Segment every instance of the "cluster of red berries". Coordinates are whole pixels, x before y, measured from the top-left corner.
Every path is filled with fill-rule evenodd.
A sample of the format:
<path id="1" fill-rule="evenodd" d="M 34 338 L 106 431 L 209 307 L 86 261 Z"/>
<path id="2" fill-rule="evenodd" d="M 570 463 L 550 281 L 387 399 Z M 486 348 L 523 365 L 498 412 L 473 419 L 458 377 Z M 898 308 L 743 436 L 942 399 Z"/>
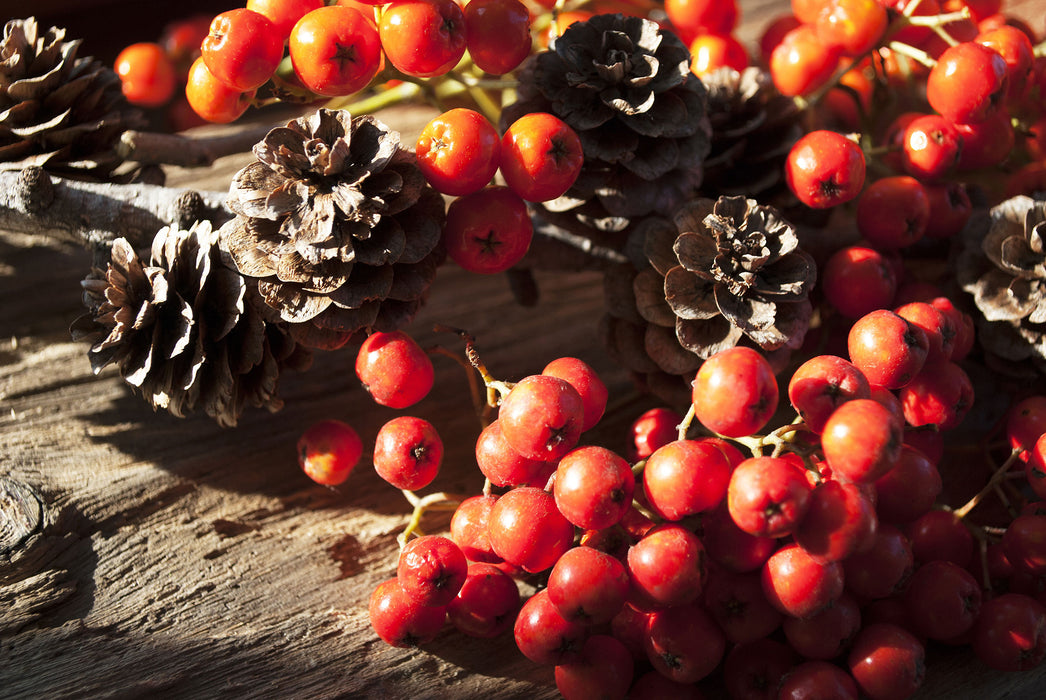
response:
<path id="1" fill-rule="evenodd" d="M 941 507 L 943 437 L 960 422 L 973 401 L 971 384 L 954 360 L 962 330 L 946 340 L 957 314 L 939 300 L 868 313 L 852 324 L 848 356 L 816 355 L 795 368 L 784 391 L 796 418 L 765 432 L 780 416 L 778 379 L 764 355 L 743 346 L 724 351 L 704 362 L 693 381 L 692 417 L 662 407 L 635 419 L 628 456 L 582 440 L 601 420 L 608 398 L 606 386 L 588 364 L 566 356 L 512 385 L 492 380 L 478 364 L 488 386 L 500 396 L 497 413 L 476 439 L 475 458 L 487 487 L 457 503 L 447 535 L 404 536 L 396 574 L 372 591 L 368 612 L 375 632 L 392 646 L 425 645 L 448 627 L 482 639 L 511 632 L 524 657 L 551 666 L 563 697 L 699 697 L 699 682 L 716 677 L 733 697 L 906 698 L 923 683 L 927 644 L 968 645 L 988 667 L 1009 671 L 1034 668 L 1046 655 L 1046 508 L 1040 500 L 1046 495 L 1046 396 L 1033 396 L 1013 405 L 1003 428 L 1012 451 L 980 495 L 960 508 Z M 377 402 L 407 408 L 429 393 L 432 367 L 423 350 L 404 333 L 370 335 L 357 357 L 357 374 Z M 430 484 L 443 449 L 430 423 L 402 415 L 381 428 L 374 449 L 374 469 L 395 487 L 412 491 Z M 360 456 L 360 439 L 345 426 L 333 431 L 325 421 L 301 439 L 302 467 L 321 484 L 341 483 Z M 1012 503 L 1020 511 L 1007 523 L 982 526 L 968 516 L 983 496 L 1003 485 L 1018 489 Z M 329 466 L 332 453 L 346 460 L 336 478 Z M 409 495 L 416 508 L 430 498 Z"/>

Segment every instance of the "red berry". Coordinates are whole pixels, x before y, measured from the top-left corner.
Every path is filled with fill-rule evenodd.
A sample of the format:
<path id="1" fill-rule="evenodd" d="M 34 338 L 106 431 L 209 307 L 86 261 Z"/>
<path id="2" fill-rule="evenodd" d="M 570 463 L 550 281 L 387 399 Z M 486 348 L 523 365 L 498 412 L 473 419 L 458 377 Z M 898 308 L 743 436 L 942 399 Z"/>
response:
<path id="1" fill-rule="evenodd" d="M 754 641 L 768 636 L 775 632 L 784 619 L 784 615 L 770 605 L 763 591 L 760 573 L 756 571 L 739 573 L 715 566 L 711 571 L 704 589 L 703 600 L 704 606 L 723 631 L 728 641 L 735 644 Z"/>
<path id="2" fill-rule="evenodd" d="M 813 660 L 802 663 L 795 667 L 784 677 L 778 690 L 778 700 L 811 700 L 815 698 L 832 698 L 836 700 L 858 700 L 858 690 L 854 679 L 836 664 L 824 661 Z"/>
<path id="3" fill-rule="evenodd" d="M 946 313 L 929 302 L 921 301 L 914 301 L 902 305 L 894 309 L 896 313 L 920 328 L 926 333 L 929 344 L 927 359 L 928 363 L 946 362 L 951 359 L 955 341 L 960 331 L 956 324 L 956 316 Z"/>
<path id="4" fill-rule="evenodd" d="M 562 195 L 573 185 L 579 174 L 584 161 L 580 140 L 576 132 L 560 118 L 546 112 L 536 112 L 524 115 L 511 124 L 502 136 L 501 145 L 501 172 L 509 188 L 525 200 L 535 202 L 552 200 Z"/>
<path id="5" fill-rule="evenodd" d="M 1006 62 L 1000 54 L 989 46 L 969 40 L 950 47 L 938 58 L 927 79 L 926 88 L 927 99 L 931 107 L 944 117 L 954 123 L 976 123 L 985 120 L 998 109 L 1006 96 L 1008 71 Z"/>
<path id="6" fill-rule="evenodd" d="M 631 455 L 635 460 L 647 458 L 660 447 L 678 438 L 678 428 L 684 417 L 673 409 L 662 407 L 657 407 L 645 411 L 631 424 L 632 440 L 634 451 Z"/>
<path id="7" fill-rule="evenodd" d="M 702 541 L 711 559 L 725 569 L 735 572 L 748 572 L 758 570 L 774 551 L 777 545 L 776 538 L 754 535 L 744 531 L 735 523 L 724 500 L 716 509 L 702 515 L 703 534 Z"/>
<path id="8" fill-rule="evenodd" d="M 958 163 L 962 149 L 962 136 L 954 124 L 946 118 L 939 115 L 931 114 L 915 118 L 907 126 L 903 136 L 902 165 L 907 173 L 923 181 L 941 178 L 954 169 Z"/>
<path id="9" fill-rule="evenodd" d="M 761 537 L 780 537 L 793 532 L 808 511 L 811 487 L 804 470 L 788 460 L 774 457 L 753 457 L 736 466 L 731 476 L 727 494 L 727 506 L 731 518 L 742 531 Z"/>
<path id="10" fill-rule="evenodd" d="M 960 424 L 973 404 L 974 392 L 971 380 L 964 370 L 955 362 L 943 362 L 935 364 L 928 364 L 907 384 L 898 391 L 907 424 L 914 426 L 933 425 L 940 431 L 952 429 Z"/>
<path id="11" fill-rule="evenodd" d="M 825 354 L 815 356 L 806 361 L 796 369 L 789 381 L 788 390 L 789 400 L 808 428 L 820 434 L 831 414 L 842 404 L 850 400 L 870 397 L 870 387 L 867 379 L 853 364 L 838 356 Z"/>
<path id="12" fill-rule="evenodd" d="M 850 360 L 867 378 L 871 384 L 891 389 L 899 388 L 910 382 L 923 367 L 929 348 L 929 343 L 925 333 L 921 329 L 892 311 L 884 309 L 871 312 L 857 320 L 850 329 L 847 341 Z"/>
<path id="13" fill-rule="evenodd" d="M 174 65 L 164 48 L 154 42 L 139 42 L 126 47 L 118 54 L 114 64 L 114 69 L 121 81 L 122 91 L 129 103 L 149 108 L 158 107 L 169 101 L 174 94 L 177 81 Z"/>
<path id="14" fill-rule="evenodd" d="M 914 556 L 908 539 L 900 529 L 887 523 L 880 523 L 869 547 L 862 551 L 854 553 L 842 562 L 844 572 L 845 588 L 863 601 L 886 598 L 900 592 L 906 586 L 914 567 Z"/>
<path id="15" fill-rule="evenodd" d="M 894 298 L 898 286 L 896 272 L 883 253 L 865 246 L 848 246 L 839 249 L 830 256 L 824 266 L 821 275 L 821 284 L 824 295 L 829 304 L 845 317 L 855 319 L 876 310 L 888 307 Z"/>
<path id="16" fill-rule="evenodd" d="M 414 405 L 428 394 L 434 382 L 434 368 L 426 352 L 404 331 L 373 332 L 366 338 L 359 349 L 355 364 L 356 375 L 376 403 L 393 408 L 400 409 Z"/>
<path id="17" fill-rule="evenodd" d="M 691 42 L 689 47 L 692 58 L 690 66 L 691 72 L 700 77 L 704 77 L 724 67 L 732 69 L 739 72 L 744 70 L 749 64 L 748 54 L 743 44 L 731 35 L 703 34 L 698 36 Z"/>
<path id="18" fill-rule="evenodd" d="M 329 419 L 317 422 L 308 428 L 298 440 L 297 447 L 299 464 L 308 476 L 318 483 L 331 486 L 338 485 L 345 481 L 362 456 L 362 442 L 356 431 L 346 423 L 337 420 Z"/>
<path id="19" fill-rule="evenodd" d="M 892 250 L 911 245 L 923 237 L 930 215 L 930 200 L 921 183 L 913 177 L 901 175 L 880 178 L 868 186 L 857 199 L 856 220 L 859 232 L 876 249 Z"/>
<path id="20" fill-rule="evenodd" d="M 877 623 L 866 626 L 859 632 L 847 657 L 847 664 L 863 695 L 873 700 L 903 700 L 914 695 L 925 679 L 925 650 L 923 644 L 913 635 L 899 626 L 883 623 Z"/>
<path id="21" fill-rule="evenodd" d="M 212 21 L 208 33 L 201 45 L 202 57 L 209 71 L 221 82 L 238 91 L 248 91 L 260 87 L 272 77 L 283 56 L 283 38 L 273 23 L 263 15 L 245 8 L 237 8 L 218 14 Z"/>
<path id="22" fill-rule="evenodd" d="M 450 538 L 434 535 L 427 535 L 410 540 L 400 552 L 397 568 L 397 580 L 406 594 L 423 605 L 430 606 L 446 606 L 456 597 L 466 579 L 468 566 L 466 558 L 459 547 Z"/>
<path id="23" fill-rule="evenodd" d="M 195 60 L 189 70 L 185 91 L 186 98 L 193 111 L 208 122 L 217 123 L 231 123 L 244 114 L 254 98 L 256 90 L 241 91 L 228 86 L 213 75 L 201 57 Z"/>
<path id="24" fill-rule="evenodd" d="M 819 130 L 808 133 L 792 146 L 786 161 L 785 173 L 788 186 L 800 201 L 808 206 L 818 209 L 833 207 L 855 198 L 863 187 L 865 176 L 865 158 L 860 146 L 848 137 L 833 131 Z"/>
<path id="25" fill-rule="evenodd" d="M 739 9 L 736 0 L 666 0 L 664 10 L 672 27 L 686 44 L 699 35 L 726 35 L 731 33 L 735 28 L 739 18 Z"/>
<path id="26" fill-rule="evenodd" d="M 572 546 L 574 537 L 574 526 L 558 511 L 553 495 L 538 488 L 525 486 L 511 489 L 499 498 L 491 510 L 488 521 L 488 534 L 493 551 L 507 562 L 532 573 L 548 570 Z"/>
<path id="27" fill-rule="evenodd" d="M 433 119 L 422 129 L 415 146 L 417 164 L 429 183 L 440 192 L 447 195 L 458 196 L 478 191 L 490 182 L 497 170 L 500 158 L 500 138 L 494 126 L 481 113 L 465 108 L 456 108 L 445 112 Z"/>
<path id="28" fill-rule="evenodd" d="M 498 497 L 492 494 L 479 494 L 467 498 L 461 501 L 455 510 L 450 523 L 451 537 L 470 561 L 488 563 L 497 563 L 502 561 L 501 557 L 495 554 L 491 548 L 487 529 L 490 513 Z"/>
<path id="29" fill-rule="evenodd" d="M 719 352 L 702 363 L 693 382 L 692 399 L 697 419 L 707 428 L 725 437 L 741 437 L 755 433 L 765 425 L 774 414 L 779 400 L 778 387 L 773 370 L 766 358 L 755 350 L 744 346 L 737 346 Z"/>
<path id="30" fill-rule="evenodd" d="M 475 562 L 468 565 L 467 575 L 456 597 L 447 606 L 447 620 L 459 631 L 472 637 L 491 638 L 499 636 L 513 625 L 520 606 L 520 594 L 516 583 L 510 576 L 493 564 Z"/>
<path id="31" fill-rule="evenodd" d="M 836 601 L 843 593 L 844 582 L 842 565 L 838 562 L 817 562 L 798 544 L 790 543 L 781 546 L 767 561 L 762 568 L 761 577 L 764 592 L 771 605 L 784 614 L 796 617 L 808 617 L 821 611 Z"/>
<path id="32" fill-rule="evenodd" d="M 621 457 L 606 448 L 592 445 L 576 448 L 560 459 L 557 467 L 553 492 L 557 507 L 564 516 L 577 527 L 588 529 L 601 529 L 617 524 L 631 506 L 635 480 L 629 464 Z"/>
<path id="33" fill-rule="evenodd" d="M 731 462 L 715 443 L 705 440 L 676 440 L 660 448 L 648 457 L 643 472 L 643 487 L 651 508 L 654 512 L 667 520 L 678 521 L 685 517 L 713 509 L 725 498 L 732 471 Z"/>
<path id="34" fill-rule="evenodd" d="M 710 675 L 720 663 L 725 653 L 726 641 L 722 632 L 700 604 L 687 604 L 652 613 L 649 617 L 644 640 L 644 647 L 649 661 L 655 669 L 672 680 L 681 683 L 694 683 Z"/>
<path id="35" fill-rule="evenodd" d="M 466 47 L 466 28 L 464 14 L 460 6 L 453 0 L 396 0 L 385 5 L 378 27 L 380 42 L 389 61 L 400 71 L 410 76 L 429 78 L 445 74 L 455 66 L 464 54 Z"/>
<path id="36" fill-rule="evenodd" d="M 503 436 L 515 450 L 525 457 L 536 460 L 551 461 L 560 459 L 576 445 L 582 429 L 584 417 L 584 405 L 581 397 L 571 384 L 562 379 L 548 375 L 531 375 L 519 381 L 502 400 L 498 416 Z"/>
<path id="37" fill-rule="evenodd" d="M 851 56 L 858 56 L 870 50 L 878 44 L 886 31 L 889 21 L 885 7 L 878 0 L 825 0 L 822 4 L 815 23 L 818 37 L 828 45 L 837 46 L 844 55 Z"/>
<path id="38" fill-rule="evenodd" d="M 972 647 L 976 657 L 993 669 L 1004 671 L 1023 671 L 1038 667 L 1046 656 L 1046 608 L 1033 598 L 1019 593 L 1006 593 L 984 602 L 974 628 Z"/>
<path id="39" fill-rule="evenodd" d="M 703 545 L 694 533 L 677 524 L 663 524 L 651 530 L 630 549 L 627 556 L 627 564 L 636 601 L 649 607 L 682 605 L 697 600 L 700 595 L 707 576 L 706 559 Z"/>
<path id="40" fill-rule="evenodd" d="M 855 399 L 841 405 L 828 419 L 821 436 L 821 444 L 826 460 L 834 475 L 855 483 L 869 483 L 883 476 L 898 463 L 903 444 L 903 422 L 880 402 L 870 399 Z"/>
<path id="41" fill-rule="evenodd" d="M 513 633 L 518 649 L 532 662 L 544 665 L 556 665 L 579 661 L 585 638 L 588 636 L 587 628 L 583 623 L 565 619 L 551 601 L 547 587 L 539 591 L 523 603 L 514 623 Z"/>
<path id="42" fill-rule="evenodd" d="M 285 39 L 290 36 L 292 27 L 304 16 L 308 13 L 324 6 L 324 0 L 246 0 L 246 8 L 264 15 L 272 22 L 280 36 Z"/>
<path id="43" fill-rule="evenodd" d="M 579 658 L 555 666 L 554 675 L 557 689 L 565 700 L 585 700 L 596 697 L 603 698 L 623 697 L 632 682 L 634 670 L 634 662 L 631 654 L 622 642 L 610 635 L 593 635 L 584 641 Z"/>
<path id="44" fill-rule="evenodd" d="M 527 458 L 518 453 L 508 442 L 502 433 L 500 420 L 494 419 L 482 430 L 476 444 L 475 455 L 479 469 L 492 484 L 499 487 L 524 485 L 543 476 L 546 480 L 555 469 L 555 463 Z"/>
<path id="45" fill-rule="evenodd" d="M 326 96 L 346 96 L 356 93 L 368 85 L 377 73 L 382 63 L 382 50 L 377 31 L 371 18 L 351 7 L 335 5 L 313 10 L 301 17 L 290 32 L 288 46 L 293 68 L 301 83 L 314 93 Z"/>
<path id="46" fill-rule="evenodd" d="M 630 581 L 625 565 L 615 557 L 587 546 L 577 546 L 565 552 L 556 563 L 549 574 L 547 588 L 551 600 L 565 619 L 594 625 L 608 622 L 622 610 L 628 596 Z"/>
<path id="47" fill-rule="evenodd" d="M 790 646 L 774 639 L 764 638 L 735 645 L 727 654 L 722 669 L 723 680 L 730 698 L 754 698 L 767 696 L 767 689 L 776 689 L 783 678 L 798 661 L 798 656 Z"/>
<path id="48" fill-rule="evenodd" d="M 831 660 L 839 657 L 848 650 L 850 644 L 862 625 L 860 606 L 853 596 L 845 592 L 841 596 L 825 609 L 810 616 L 802 618 L 788 616 L 783 619 L 782 628 L 789 645 L 804 658 L 816 660 Z"/>
<path id="49" fill-rule="evenodd" d="M 560 378 L 568 382 L 577 390 L 583 401 L 585 409 L 582 431 L 587 431 L 596 425 L 604 413 L 608 396 L 608 391 L 606 386 L 592 367 L 580 359 L 572 357 L 561 357 L 552 361 L 542 370 L 542 374 Z"/>
<path id="50" fill-rule="evenodd" d="M 943 487 L 941 475 L 934 463 L 927 458 L 921 451 L 906 445 L 901 450 L 897 464 L 875 482 L 877 497 L 876 509 L 881 521 L 901 524 L 913 521 L 925 514 L 932 508 Z"/>
<path id="51" fill-rule="evenodd" d="M 816 561 L 841 561 L 871 545 L 878 523 L 874 506 L 857 485 L 834 480 L 823 482 L 813 489 L 806 514 L 794 534 L 795 540 Z"/>
<path id="52" fill-rule="evenodd" d="M 815 27 L 810 24 L 802 24 L 787 32 L 771 53 L 769 63 L 770 73 L 774 84 L 778 91 L 787 96 L 801 96 L 810 94 L 827 83 L 838 67 L 840 55 L 840 50 L 838 46 L 826 44 L 820 40 Z"/>
<path id="53" fill-rule="evenodd" d="M 515 69 L 532 51 L 532 43 L 530 14 L 526 6 L 518 0 L 471 0 L 463 7 L 466 29 L 466 48 L 475 65 L 482 71 L 496 75 L 502 75 Z"/>
<path id="54" fill-rule="evenodd" d="M 382 479 L 399 489 L 418 490 L 430 484 L 437 475 L 442 462 L 444 450 L 442 441 L 434 426 L 426 420 L 412 416 L 400 416 L 390 420 L 380 428 L 376 437 L 373 458 L 375 470 Z"/>
<path id="55" fill-rule="evenodd" d="M 954 639 L 971 629 L 980 611 L 982 598 L 981 586 L 970 572 L 952 562 L 937 560 L 927 562 L 916 569 L 904 594 L 908 613 L 915 628 L 919 633 L 931 639 L 947 641 Z"/>
<path id="56" fill-rule="evenodd" d="M 392 646 L 408 648 L 431 642 L 440 632 L 446 619 L 446 608 L 442 606 L 425 606 L 409 595 L 402 589 L 397 578 L 392 578 L 378 585 L 371 594 L 368 610 L 371 625 L 381 639 Z"/>
<path id="57" fill-rule="evenodd" d="M 533 227 L 525 202 L 508 187 L 490 186 L 455 199 L 448 207 L 443 232 L 443 242 L 449 256 L 456 264 L 469 271 L 482 274 L 495 274 L 509 269 L 521 260 L 529 248 L 533 235 Z"/>

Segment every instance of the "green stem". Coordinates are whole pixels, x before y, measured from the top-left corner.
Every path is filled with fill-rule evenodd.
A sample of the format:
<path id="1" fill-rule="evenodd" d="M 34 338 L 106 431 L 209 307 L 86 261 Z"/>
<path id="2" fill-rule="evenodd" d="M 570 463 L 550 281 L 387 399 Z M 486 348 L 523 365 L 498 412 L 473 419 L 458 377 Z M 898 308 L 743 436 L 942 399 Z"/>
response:
<path id="1" fill-rule="evenodd" d="M 444 493 L 444 492 L 435 493 L 420 497 L 412 491 L 405 489 L 401 491 L 407 500 L 413 507 L 413 511 L 407 525 L 397 538 L 400 549 L 404 548 L 412 536 L 423 536 L 424 534 L 420 529 L 420 522 L 426 512 L 436 510 L 454 510 L 464 500 L 463 496 Z"/>
<path id="2" fill-rule="evenodd" d="M 908 57 L 925 66 L 931 69 L 937 62 L 926 52 L 911 46 L 902 42 L 894 41 L 890 41 L 886 47 L 900 55 Z"/>

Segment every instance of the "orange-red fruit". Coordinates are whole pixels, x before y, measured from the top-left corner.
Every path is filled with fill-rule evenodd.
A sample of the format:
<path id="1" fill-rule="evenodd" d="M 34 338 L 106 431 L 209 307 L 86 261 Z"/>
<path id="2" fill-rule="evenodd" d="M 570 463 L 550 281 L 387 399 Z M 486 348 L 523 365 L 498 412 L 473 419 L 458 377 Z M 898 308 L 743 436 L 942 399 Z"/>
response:
<path id="1" fill-rule="evenodd" d="M 579 137 L 571 127 L 553 114 L 538 112 L 524 115 L 515 121 L 503 134 L 501 144 L 501 172 L 508 186 L 524 200 L 535 202 L 547 201 L 561 196 L 573 185 L 585 160 Z"/>
<path id="2" fill-rule="evenodd" d="M 173 96 L 176 88 L 176 78 L 174 65 L 164 49 L 159 44 L 151 42 L 139 42 L 125 47 L 118 55 L 114 64 L 114 70 L 120 78 L 123 94 L 130 103 L 149 108 L 161 106 Z"/>
<path id="3" fill-rule="evenodd" d="M 377 73 L 382 61 L 382 47 L 373 21 L 353 8 L 341 5 L 320 8 L 305 15 L 294 25 L 289 38 L 288 47 L 295 74 L 307 88 L 318 95 L 333 96 L 344 96 L 352 94 L 367 86 Z"/>
<path id="4" fill-rule="evenodd" d="M 202 56 L 208 68 L 217 79 L 236 90 L 245 91 L 258 88 L 271 78 L 283 57 L 283 40 L 270 20 L 263 15 L 245 8 L 236 8 L 217 15 L 212 21 L 209 33 L 204 39 L 201 45 Z"/>
<path id="5" fill-rule="evenodd" d="M 241 91 L 230 87 L 215 78 L 208 69 L 201 56 L 195 60 L 189 70 L 185 92 L 187 101 L 197 115 L 212 123 L 230 123 L 239 118 L 249 107 L 257 90 Z"/>
<path id="6" fill-rule="evenodd" d="M 338 485 L 344 482 L 359 461 L 362 454 L 362 442 L 356 431 L 350 425 L 338 420 L 329 419 L 319 421 L 308 428 L 298 440 L 297 447 L 299 465 L 310 478 L 318 483 L 330 486 Z"/>

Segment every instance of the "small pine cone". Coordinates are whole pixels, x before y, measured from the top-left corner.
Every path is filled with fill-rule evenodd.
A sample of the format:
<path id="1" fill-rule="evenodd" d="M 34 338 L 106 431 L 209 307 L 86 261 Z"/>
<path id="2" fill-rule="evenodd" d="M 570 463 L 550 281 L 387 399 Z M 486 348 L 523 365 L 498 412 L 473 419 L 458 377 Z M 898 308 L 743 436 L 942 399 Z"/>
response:
<path id="1" fill-rule="evenodd" d="M 278 411 L 283 402 L 277 397 L 277 381 L 283 369 L 306 369 L 311 361 L 311 353 L 292 338 L 285 324 L 275 318 L 260 299 L 256 286 L 237 272 L 228 256 L 218 246 L 218 236 L 208 222 L 200 222 L 185 230 L 167 226 L 154 237 L 149 264 L 144 263 L 124 238 L 114 240 L 107 271 L 96 270 L 82 283 L 87 313 L 75 320 L 70 329 L 74 339 L 92 342 L 88 354 L 94 373 L 115 362 L 124 380 L 141 391 L 153 408 L 162 408 L 179 417 L 200 408 L 223 426 L 235 425 L 246 404 Z"/>
<path id="2" fill-rule="evenodd" d="M 708 113 L 712 131 L 710 151 L 704 162 L 703 196 L 714 198 L 726 195 L 742 195 L 779 207 L 783 201 L 792 199 L 784 181 L 784 164 L 791 147 L 802 136 L 801 113 L 794 101 L 780 93 L 765 70 L 752 66 L 740 72 L 728 67 L 721 68 L 702 78 L 708 93 Z"/>
<path id="3" fill-rule="evenodd" d="M 41 35 L 35 18 L 13 19 L 6 23 L 0 43 L 0 169 L 20 169 L 32 165 L 41 167 L 51 173 L 73 179 L 105 181 L 122 162 L 116 148 L 124 131 L 145 126 L 144 115 L 125 101 L 117 73 L 93 58 L 76 58 L 81 40 L 65 41 L 65 29 L 53 27 Z"/>
<path id="4" fill-rule="evenodd" d="M 564 196 L 536 206 L 539 218 L 585 239 L 573 245 L 592 245 L 602 250 L 622 250 L 630 223 L 654 212 L 672 211 L 696 193 L 703 177 L 702 162 L 709 149 L 710 127 L 706 110 L 706 93 L 702 82 L 690 72 L 690 53 L 680 39 L 648 19 L 606 13 L 573 24 L 554 40 L 553 48 L 531 56 L 519 72 L 518 100 L 502 110 L 503 127 L 529 112 L 549 112 L 559 117 L 578 133 L 586 159 L 576 182 Z M 534 261 L 534 266 L 555 265 L 556 259 Z M 540 250 L 540 226 L 535 237 Z"/>
<path id="5" fill-rule="evenodd" d="M 369 115 L 353 119 L 348 112 L 324 110 L 272 130 L 254 149 L 257 159 L 235 175 L 227 202 L 237 216 L 221 228 L 222 246 L 231 254 L 240 273 L 257 280 L 262 297 L 289 324 L 297 338 L 314 347 L 334 348 L 369 329 L 391 331 L 406 325 L 418 311 L 446 254 L 440 242 L 445 210 L 443 198 L 425 181 L 412 152 L 401 147 L 400 135 Z"/>
<path id="6" fill-rule="evenodd" d="M 985 215 L 973 217 L 961 236 L 962 247 L 956 262 L 958 283 L 972 296 L 977 310 L 974 315 L 979 343 L 984 352 L 986 364 L 1010 376 L 1041 380 L 1046 374 L 1046 201 L 1020 195 L 995 206 Z"/>

